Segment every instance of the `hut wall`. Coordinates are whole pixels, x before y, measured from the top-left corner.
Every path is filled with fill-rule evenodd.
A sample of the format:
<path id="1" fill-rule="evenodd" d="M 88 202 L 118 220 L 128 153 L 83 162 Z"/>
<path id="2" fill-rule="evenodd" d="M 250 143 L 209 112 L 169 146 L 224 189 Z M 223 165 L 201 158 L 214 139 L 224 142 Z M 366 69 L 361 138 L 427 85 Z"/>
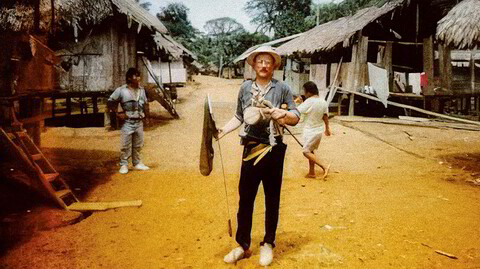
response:
<path id="1" fill-rule="evenodd" d="M 244 79 L 247 80 L 251 80 L 255 78 L 255 73 L 252 67 L 248 64 L 246 60 L 244 62 Z"/>
<path id="2" fill-rule="evenodd" d="M 273 74 L 273 78 L 278 80 L 279 81 L 284 81 L 283 75 L 284 77 L 284 70 L 275 70 Z"/>
<path id="3" fill-rule="evenodd" d="M 153 72 L 158 79 L 162 83 L 168 83 L 185 84 L 187 79 L 187 71 L 185 68 L 182 60 L 179 60 L 171 62 L 151 61 Z M 148 78 L 148 83 L 155 83 L 154 79 L 149 75 Z"/>
<path id="4" fill-rule="evenodd" d="M 5 42 L 9 39 L 8 38 L 0 40 L 0 49 L 2 53 L 0 53 L 0 96 L 8 96 L 12 95 L 11 84 L 11 73 L 12 75 L 11 67 L 11 63 L 12 47 L 10 42 Z"/>
<path id="5" fill-rule="evenodd" d="M 289 85 L 291 87 L 293 95 L 299 95 L 304 94 L 303 89 L 303 84 L 307 82 L 309 79 L 309 74 L 302 73 L 298 73 L 291 70 L 286 70 L 285 73 L 286 74 L 285 83 Z"/>
<path id="6" fill-rule="evenodd" d="M 54 86 L 54 66 L 57 62 L 54 52 L 38 39 L 28 34 L 19 34 L 3 38 L 0 42 L 1 55 L 0 58 L 0 96 L 9 96 L 15 93 L 20 94 L 34 94 L 40 92 L 48 92 L 53 90 Z"/>
<path id="7" fill-rule="evenodd" d="M 117 87 L 125 83 L 125 74 L 129 67 L 136 67 L 136 49 L 135 32 L 131 30 L 125 31 L 117 27 L 102 27 L 98 26 L 94 31 L 93 35 L 83 42 L 71 45 L 74 52 L 72 55 L 67 54 L 61 57 L 63 62 L 69 61 L 73 64 L 68 71 L 58 70 L 58 77 L 60 90 L 77 92 L 80 91 L 112 91 Z"/>
<path id="8" fill-rule="evenodd" d="M 327 73 L 327 64 L 312 64 L 311 66 L 310 64 L 310 69 L 309 80 L 310 80 L 316 83 L 316 84 L 319 89 L 323 89 L 327 87 L 327 77 L 326 79 Z"/>

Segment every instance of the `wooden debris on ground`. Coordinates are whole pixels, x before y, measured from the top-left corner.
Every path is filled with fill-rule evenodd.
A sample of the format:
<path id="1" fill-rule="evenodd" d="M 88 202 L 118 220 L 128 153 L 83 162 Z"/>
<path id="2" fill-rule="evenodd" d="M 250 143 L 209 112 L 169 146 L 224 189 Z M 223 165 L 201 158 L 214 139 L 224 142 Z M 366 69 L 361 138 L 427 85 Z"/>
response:
<path id="1" fill-rule="evenodd" d="M 435 250 L 435 252 L 441 255 L 447 256 L 448 257 L 452 259 L 458 259 L 455 255 L 439 250 Z"/>
<path id="2" fill-rule="evenodd" d="M 133 207 L 131 206 L 140 207 L 142 204 L 142 200 L 133 200 L 132 201 L 128 201 L 106 202 L 79 202 L 71 204 L 67 209 L 69 210 L 76 211 L 105 211 L 105 210 L 117 208 L 122 207 Z"/>

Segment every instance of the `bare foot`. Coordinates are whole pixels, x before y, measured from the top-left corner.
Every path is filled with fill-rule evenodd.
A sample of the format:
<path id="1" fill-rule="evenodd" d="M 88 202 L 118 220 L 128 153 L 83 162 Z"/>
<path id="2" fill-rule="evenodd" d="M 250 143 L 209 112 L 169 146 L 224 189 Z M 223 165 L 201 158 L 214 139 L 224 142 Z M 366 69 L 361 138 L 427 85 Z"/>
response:
<path id="1" fill-rule="evenodd" d="M 312 174 L 308 173 L 310 174 L 305 175 L 305 178 L 316 178 L 316 174 Z"/>
<path id="2" fill-rule="evenodd" d="M 331 163 L 329 163 L 325 169 L 324 167 L 324 173 L 322 177 L 322 179 L 326 181 L 326 177 L 328 176 L 329 168 L 330 170 Z"/>

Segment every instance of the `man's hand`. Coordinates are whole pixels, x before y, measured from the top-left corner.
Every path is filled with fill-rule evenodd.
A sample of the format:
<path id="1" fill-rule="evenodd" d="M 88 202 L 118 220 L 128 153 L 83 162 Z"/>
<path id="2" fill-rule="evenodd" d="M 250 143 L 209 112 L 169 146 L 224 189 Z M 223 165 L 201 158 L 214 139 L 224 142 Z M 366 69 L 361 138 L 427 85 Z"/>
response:
<path id="1" fill-rule="evenodd" d="M 225 134 L 222 128 L 218 128 L 216 133 L 214 135 L 214 139 L 215 137 L 216 141 L 220 140 Z"/>
<path id="2" fill-rule="evenodd" d="M 271 117 L 278 122 L 281 119 L 287 116 L 287 111 L 282 109 L 276 108 L 272 108 L 271 111 Z"/>

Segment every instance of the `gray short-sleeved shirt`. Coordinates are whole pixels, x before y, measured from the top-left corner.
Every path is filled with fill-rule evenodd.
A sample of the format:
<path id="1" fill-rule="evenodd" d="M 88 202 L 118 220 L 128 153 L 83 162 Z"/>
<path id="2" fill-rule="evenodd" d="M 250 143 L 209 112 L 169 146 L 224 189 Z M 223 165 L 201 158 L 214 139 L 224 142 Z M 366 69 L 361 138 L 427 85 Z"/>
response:
<path id="1" fill-rule="evenodd" d="M 273 79 L 272 82 L 271 88 L 264 97 L 265 99 L 270 101 L 275 108 L 280 108 L 282 104 L 287 104 L 288 110 L 300 118 L 300 114 L 296 107 L 296 105 L 293 100 L 293 96 L 290 87 L 283 82 Z M 237 101 L 236 118 L 239 119 L 243 124 L 244 120 L 243 117 L 245 109 L 252 105 L 252 92 L 251 92 L 253 81 L 247 80 L 242 85 L 240 89 Z M 244 131 L 241 135 L 242 138 L 249 138 L 268 144 L 269 142 L 269 136 L 270 130 L 268 122 L 265 122 L 254 125 L 245 124 Z"/>
<path id="2" fill-rule="evenodd" d="M 117 88 L 108 99 L 109 102 L 121 103 L 122 108 L 125 112 L 128 119 L 142 119 L 145 117 L 144 110 L 145 105 L 148 101 L 144 90 L 141 86 L 138 90 L 139 95 L 135 97 L 129 90 L 126 84 Z"/>

